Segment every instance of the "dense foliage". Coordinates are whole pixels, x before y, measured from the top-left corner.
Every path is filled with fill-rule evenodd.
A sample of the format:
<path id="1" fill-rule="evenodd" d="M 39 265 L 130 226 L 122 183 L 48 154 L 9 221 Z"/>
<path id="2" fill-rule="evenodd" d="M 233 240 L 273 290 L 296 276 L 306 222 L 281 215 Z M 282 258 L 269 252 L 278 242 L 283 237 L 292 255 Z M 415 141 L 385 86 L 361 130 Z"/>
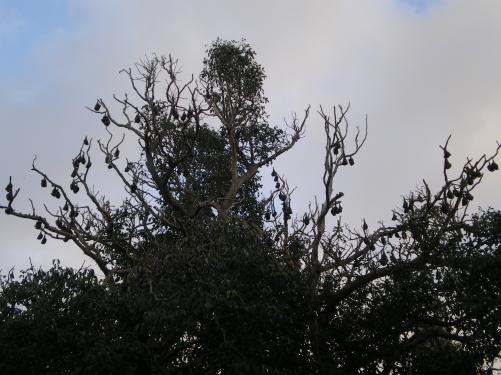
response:
<path id="1" fill-rule="evenodd" d="M 309 107 L 301 120 L 294 116 L 288 125 L 291 134 L 268 123 L 263 85 L 265 75 L 248 43 L 218 40 L 209 47 L 199 81 L 180 82 L 176 60 L 156 56 L 122 72 L 130 79 L 134 98 L 114 98 L 123 109 L 117 117 L 101 98 L 91 110 L 100 116 L 109 138 L 97 142 L 107 167 L 121 179 L 127 194 L 118 207 L 94 190 L 89 180 L 92 141 L 86 138 L 73 161 L 69 191 L 33 164 L 32 170 L 41 176 L 41 185 L 60 206 L 44 216 L 35 209 L 23 213 L 13 206 L 20 190 L 8 181 L 5 214 L 33 221 L 42 245 L 53 239 L 74 242 L 105 276 L 97 277 L 93 270 L 64 268 L 56 261 L 50 270 L 30 268 L 15 277 L 12 272 L 3 276 L 0 286 L 0 373 L 200 374 L 472 374 L 490 370 L 501 347 L 501 213 L 490 208 L 471 215 L 466 211 L 485 172 L 495 172 L 499 144 L 492 155 L 467 161 L 456 177 L 450 176 L 448 141 L 443 147 L 444 186 L 432 193 L 427 184 L 404 197 L 401 209 L 394 209 L 393 222 L 370 231 L 365 221 L 361 228 L 351 228 L 341 222 L 343 192 L 335 191 L 335 175 L 352 166 L 366 139 L 367 129 L 357 129 L 350 145 L 347 109 L 337 106 L 330 115 L 320 109 L 326 137 L 322 195 L 302 214 L 293 213 L 293 190 L 274 168 L 269 178 L 275 189 L 267 196 L 263 195 L 261 170 L 299 142 L 309 115 Z M 126 159 L 121 151 L 124 139 L 117 140 L 112 129 L 125 131 L 141 145 L 137 160 Z M 328 216 L 335 224 L 329 229 Z"/>

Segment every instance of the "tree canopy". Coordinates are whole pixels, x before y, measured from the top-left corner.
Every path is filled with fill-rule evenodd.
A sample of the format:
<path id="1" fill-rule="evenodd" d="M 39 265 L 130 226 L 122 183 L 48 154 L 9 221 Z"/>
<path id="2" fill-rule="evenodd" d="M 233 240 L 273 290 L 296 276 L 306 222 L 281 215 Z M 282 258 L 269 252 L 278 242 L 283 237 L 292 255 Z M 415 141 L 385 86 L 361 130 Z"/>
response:
<path id="1" fill-rule="evenodd" d="M 443 146 L 443 185 L 434 192 L 424 180 L 421 187 L 403 197 L 402 206 L 393 210 L 392 222 L 369 229 L 365 221 L 359 229 L 342 223 L 344 192 L 336 190 L 336 177 L 354 163 L 367 138 L 367 122 L 354 130 L 348 121 L 349 106 L 317 111 L 325 130 L 323 190 L 304 213 L 294 211 L 293 192 L 284 176 L 271 166 L 303 137 L 311 107 L 281 127 L 269 124 L 263 87 L 265 72 L 247 42 L 216 40 L 208 48 L 199 79 L 180 80 L 177 60 L 156 55 L 122 71 L 131 84 L 131 94 L 114 98 L 120 112 L 100 98 L 90 110 L 99 118 L 109 136 L 96 142 L 86 137 L 73 159 L 69 184 L 56 181 L 33 161 L 32 171 L 38 175 L 49 199 L 59 203 L 57 210 L 33 208 L 29 213 L 15 208 L 19 189 L 10 179 L 6 189 L 6 203 L 0 206 L 8 215 L 32 221 L 40 244 L 50 245 L 52 240 L 73 241 L 104 276 L 99 278 L 92 268 L 72 269 L 55 262 L 48 271 L 32 267 L 15 276 L 11 271 L 0 282 L 0 373 L 207 374 L 468 374 L 488 372 L 501 349 L 501 212 L 491 208 L 472 213 L 468 211 L 475 189 L 487 173 L 499 169 L 495 159 L 501 147 L 499 142 L 491 154 L 467 160 L 456 176 L 451 174 L 449 139 Z M 107 167 L 119 177 L 125 192 L 118 206 L 92 188 L 90 171 L 96 162 L 94 142 Z M 139 143 L 138 157 L 123 154 L 125 136 Z M 269 195 L 264 193 L 264 184 L 274 187 Z"/>

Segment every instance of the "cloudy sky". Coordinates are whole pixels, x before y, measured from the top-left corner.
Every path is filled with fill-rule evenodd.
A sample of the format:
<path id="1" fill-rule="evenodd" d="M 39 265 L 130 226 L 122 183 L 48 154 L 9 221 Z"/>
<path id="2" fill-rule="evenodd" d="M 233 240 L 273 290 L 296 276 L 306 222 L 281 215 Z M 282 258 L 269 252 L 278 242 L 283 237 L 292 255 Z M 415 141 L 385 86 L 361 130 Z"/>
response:
<path id="1" fill-rule="evenodd" d="M 128 90 L 127 81 L 117 72 L 151 53 L 172 54 L 179 58 L 185 77 L 199 72 L 205 48 L 214 38 L 246 39 L 253 47 L 268 76 L 265 86 L 271 122 L 279 125 L 294 112 L 301 113 L 309 103 L 314 109 L 351 102 L 350 122 L 353 126 L 362 125 L 367 113 L 369 121 L 369 136 L 366 146 L 356 161 L 356 168 L 347 169 L 338 177 L 336 188 L 345 192 L 344 220 L 358 226 L 364 216 L 373 227 L 380 220 L 388 221 L 392 208 L 400 204 L 402 195 L 416 188 L 424 178 L 437 188 L 440 183 L 442 156 L 438 146 L 452 133 L 451 149 L 453 166 L 459 168 L 467 156 L 476 157 L 494 150 L 501 135 L 501 3 L 497 0 L 320 0 L 198 1 L 142 0 L 0 0 L 0 179 L 6 184 L 10 175 L 22 190 L 15 207 L 26 207 L 31 196 L 38 207 L 50 198 L 39 187 L 39 179 L 29 171 L 34 154 L 39 166 L 64 183 L 69 182 L 70 160 L 86 135 L 95 138 L 103 136 L 102 124 L 85 107 L 100 97 L 109 102 L 113 93 L 122 94 Z M 84 259 L 75 247 L 50 241 L 45 247 L 38 244 L 32 224 L 2 214 L 0 218 L 0 269 L 26 267 L 29 257 L 34 264 L 47 266 L 53 258 L 60 258 L 64 264 L 79 266 Z M 318 115 L 312 115 L 308 124 L 306 137 L 296 149 L 276 162 L 277 169 L 287 177 L 291 186 L 297 186 L 294 201 L 298 211 L 320 191 L 323 134 Z M 488 174 L 476 195 L 474 205 L 501 207 L 501 174 Z M 118 198 L 123 191 L 105 171 L 96 170 L 92 177 L 101 191 Z"/>

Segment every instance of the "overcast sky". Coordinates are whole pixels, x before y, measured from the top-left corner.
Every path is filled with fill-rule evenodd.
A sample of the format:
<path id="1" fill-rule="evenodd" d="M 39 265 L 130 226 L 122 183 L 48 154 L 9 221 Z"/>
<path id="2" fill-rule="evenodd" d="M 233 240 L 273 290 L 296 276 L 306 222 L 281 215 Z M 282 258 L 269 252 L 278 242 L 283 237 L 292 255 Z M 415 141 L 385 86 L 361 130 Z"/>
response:
<path id="1" fill-rule="evenodd" d="M 353 126 L 362 125 L 367 113 L 369 121 L 369 136 L 366 146 L 356 160 L 356 168 L 346 169 L 338 178 L 335 189 L 345 191 L 343 216 L 346 222 L 359 226 L 364 216 L 374 228 L 378 220 L 390 220 L 392 208 L 401 204 L 401 196 L 416 188 L 423 178 L 439 188 L 442 164 L 440 145 L 452 133 L 451 148 L 453 166 L 459 168 L 467 156 L 476 157 L 493 151 L 501 134 L 501 2 L 497 0 L 365 0 L 309 0 L 238 1 L 98 0 L 0 0 L 0 179 L 5 186 L 10 175 L 22 190 L 16 208 L 26 207 L 30 196 L 39 208 L 42 202 L 51 202 L 46 190 L 39 189 L 39 179 L 29 171 L 34 154 L 38 155 L 38 165 L 64 184 L 69 183 L 70 161 L 86 135 L 95 138 L 103 136 L 102 123 L 84 107 L 94 103 L 98 96 L 109 102 L 113 93 L 122 94 L 128 90 L 127 81 L 117 73 L 150 53 L 173 54 L 182 64 L 185 79 L 190 73 L 198 74 L 206 46 L 216 38 L 245 39 L 252 45 L 267 74 L 265 89 L 270 101 L 268 109 L 272 123 L 279 125 L 294 112 L 300 114 L 309 103 L 314 109 L 351 102 L 350 122 Z M 44 247 L 38 243 L 32 224 L 0 213 L 0 267 L 4 272 L 14 265 L 18 269 L 28 266 L 29 256 L 35 265 L 49 265 L 53 258 L 60 258 L 65 265 L 79 266 L 84 259 L 75 247 L 50 241 Z M 277 161 L 276 168 L 287 177 L 291 186 L 298 186 L 293 201 L 297 212 L 320 192 L 323 127 L 318 115 L 313 114 L 308 122 L 306 135 L 297 148 Z M 473 200 L 474 206 L 501 208 L 501 174 L 488 174 Z M 105 171 L 96 170 L 92 177 L 97 188 L 118 198 L 123 191 Z"/>

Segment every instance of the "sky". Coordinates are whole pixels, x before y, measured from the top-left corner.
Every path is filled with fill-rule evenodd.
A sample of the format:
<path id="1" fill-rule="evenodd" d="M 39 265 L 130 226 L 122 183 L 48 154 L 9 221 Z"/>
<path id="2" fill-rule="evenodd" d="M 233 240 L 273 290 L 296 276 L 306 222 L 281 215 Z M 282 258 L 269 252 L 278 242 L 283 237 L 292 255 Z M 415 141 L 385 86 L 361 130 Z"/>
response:
<path id="1" fill-rule="evenodd" d="M 355 159 L 355 167 L 343 170 L 335 182 L 335 189 L 345 193 L 343 220 L 352 225 L 360 225 L 364 217 L 373 229 L 380 220 L 389 222 L 391 210 L 401 204 L 402 196 L 415 189 L 425 178 L 435 189 L 441 185 L 442 153 L 439 147 L 451 133 L 452 170 L 457 172 L 467 158 L 493 152 L 501 134 L 501 3 L 497 0 L 284 0 L 243 2 L 234 0 L 190 1 L 151 0 L 0 0 L 0 179 L 6 185 L 9 175 L 22 190 L 16 201 L 16 208 L 29 208 L 29 197 L 40 210 L 43 202 L 54 203 L 39 185 L 39 179 L 30 170 L 32 160 L 37 154 L 37 165 L 63 183 L 69 183 L 70 162 L 86 135 L 95 139 L 104 136 L 102 123 L 86 109 L 99 97 L 110 103 L 113 93 L 122 94 L 129 90 L 125 77 L 117 72 L 154 53 L 177 56 L 183 69 L 182 77 L 199 74 L 206 46 L 218 37 L 239 40 L 243 37 L 251 44 L 266 72 L 265 92 L 270 101 L 268 108 L 271 123 L 280 126 L 296 112 L 299 116 L 310 103 L 314 110 L 308 122 L 305 137 L 293 150 L 276 161 L 275 168 L 288 179 L 290 186 L 297 187 L 293 197 L 294 212 L 301 212 L 321 191 L 322 161 L 324 141 L 323 125 L 316 111 L 321 104 L 326 109 L 350 103 L 350 126 L 363 126 L 366 114 L 369 122 L 369 136 L 365 147 Z M 84 262 L 91 265 L 73 245 L 49 241 L 44 247 L 38 243 L 32 223 L 0 214 L 0 268 L 4 272 L 15 266 L 18 271 L 31 263 L 47 267 L 57 257 L 66 265 L 78 267 Z M 501 208 L 500 173 L 487 175 L 475 195 L 472 212 L 479 206 Z M 91 177 L 98 189 L 118 202 L 124 191 L 106 169 L 96 168 Z M 265 173 L 264 182 L 270 185 L 271 177 Z"/>

